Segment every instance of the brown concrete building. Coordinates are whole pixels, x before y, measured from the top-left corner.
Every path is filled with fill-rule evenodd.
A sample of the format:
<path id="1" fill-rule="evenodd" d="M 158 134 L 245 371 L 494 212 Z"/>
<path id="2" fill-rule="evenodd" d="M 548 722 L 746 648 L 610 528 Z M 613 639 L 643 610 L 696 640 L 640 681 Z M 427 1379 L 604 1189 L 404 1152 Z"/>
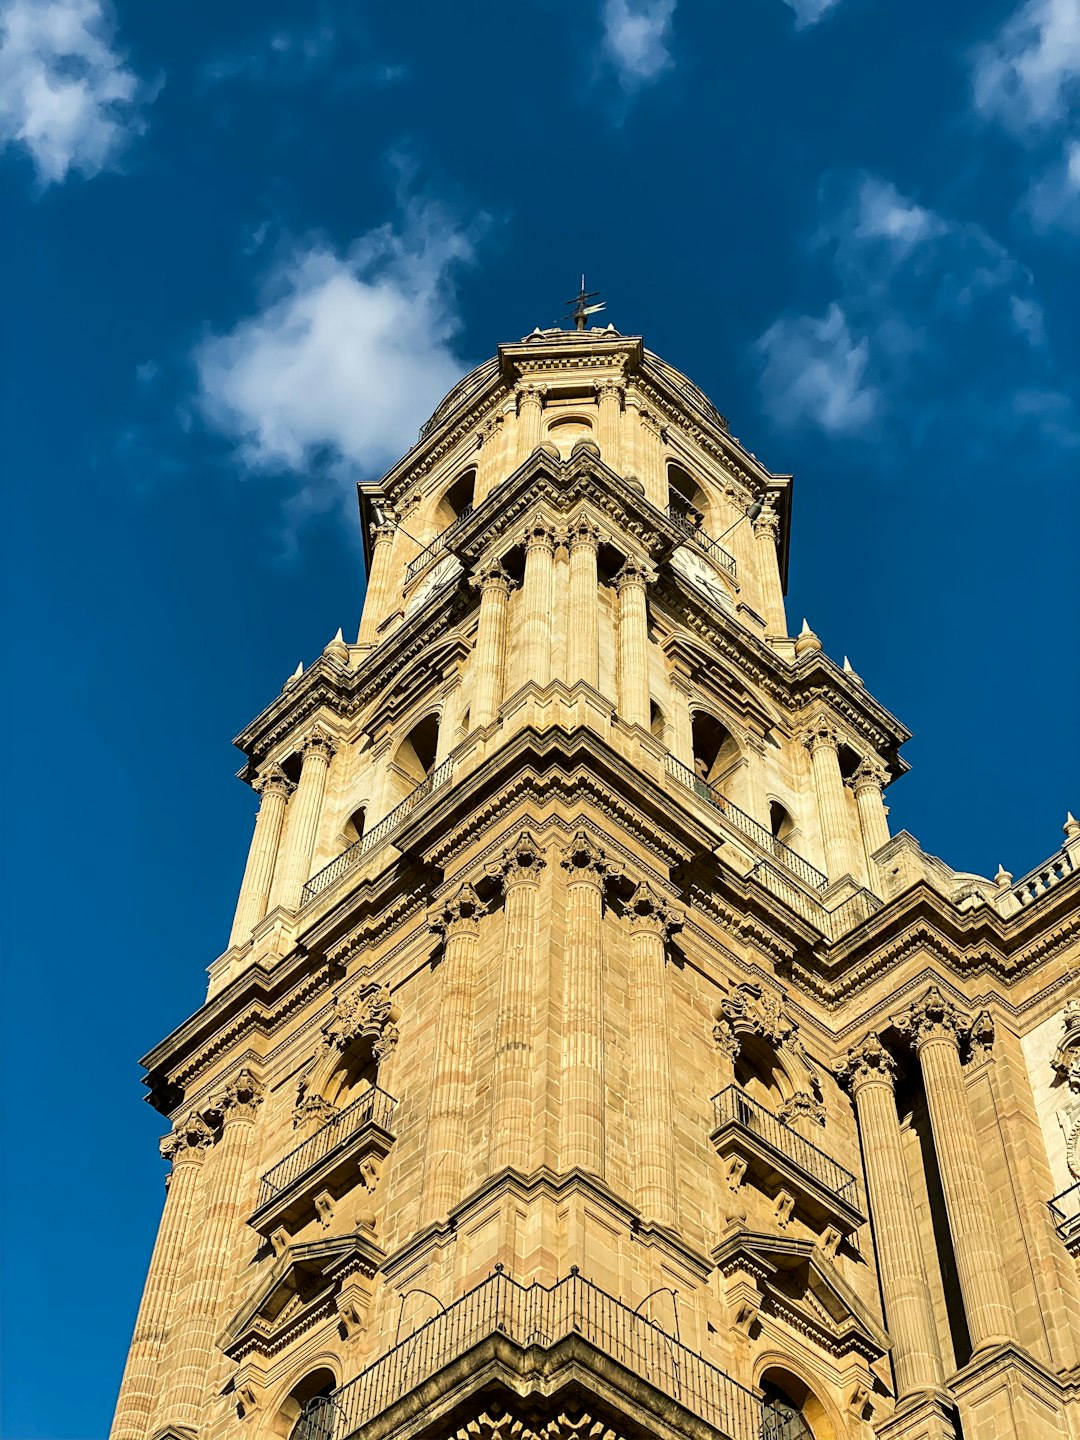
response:
<path id="1" fill-rule="evenodd" d="M 357 644 L 336 637 L 238 738 L 259 809 L 228 950 L 211 965 L 207 1003 L 146 1058 L 151 1100 L 169 1120 L 170 1183 L 117 1409 L 113 1439 L 361 1440 L 799 1440 L 1080 1440 L 1080 825 L 1068 819 L 1063 849 L 1025 878 L 960 874 L 888 825 L 883 791 L 903 774 L 906 730 L 806 628 L 792 639 L 784 605 L 791 477 L 769 473 L 686 376 L 612 328 L 534 333 L 469 374 L 440 405 L 412 450 L 360 500 L 370 579 Z"/>

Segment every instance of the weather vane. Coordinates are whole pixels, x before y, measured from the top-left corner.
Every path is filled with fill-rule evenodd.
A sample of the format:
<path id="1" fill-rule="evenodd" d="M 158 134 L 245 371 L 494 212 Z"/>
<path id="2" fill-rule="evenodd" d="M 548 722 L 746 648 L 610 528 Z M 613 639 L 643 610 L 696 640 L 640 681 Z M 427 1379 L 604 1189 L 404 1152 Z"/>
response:
<path id="1" fill-rule="evenodd" d="M 583 273 L 581 280 L 581 288 L 578 296 L 571 300 L 565 302 L 570 309 L 570 314 L 567 318 L 573 319 L 577 330 L 584 331 L 586 327 L 586 321 L 589 316 L 603 310 L 605 306 L 604 301 L 590 306 L 587 302 L 595 298 L 601 292 L 587 292 L 585 288 L 585 278 Z"/>

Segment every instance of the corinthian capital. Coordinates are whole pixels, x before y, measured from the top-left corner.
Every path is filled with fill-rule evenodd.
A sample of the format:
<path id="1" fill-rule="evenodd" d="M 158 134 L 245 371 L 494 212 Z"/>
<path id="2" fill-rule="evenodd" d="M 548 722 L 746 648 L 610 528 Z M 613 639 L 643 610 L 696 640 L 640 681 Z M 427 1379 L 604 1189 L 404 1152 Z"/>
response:
<path id="1" fill-rule="evenodd" d="M 503 850 L 497 861 L 488 868 L 488 873 L 500 878 L 505 887 L 517 883 L 538 881 L 540 872 L 546 866 L 546 861 L 529 832 L 523 829 L 514 842 Z"/>
<path id="2" fill-rule="evenodd" d="M 522 543 L 527 551 L 536 548 L 542 548 L 554 552 L 556 541 L 556 537 L 552 528 L 542 520 L 538 520 L 530 524 L 523 537 Z"/>
<path id="3" fill-rule="evenodd" d="M 488 907 L 470 884 L 463 884 L 454 895 L 429 916 L 429 928 L 448 939 L 457 935 L 478 933 L 480 917 L 487 912 Z"/>
<path id="4" fill-rule="evenodd" d="M 481 564 L 470 581 L 473 587 L 480 589 L 482 593 L 491 590 L 499 590 L 508 595 L 514 584 L 512 578 L 503 567 L 501 559 L 490 559 Z"/>
<path id="5" fill-rule="evenodd" d="M 565 544 L 570 551 L 580 546 L 596 549 L 599 545 L 601 537 L 599 530 L 593 522 L 586 516 L 578 516 L 568 527 Z"/>
<path id="6" fill-rule="evenodd" d="M 598 401 L 614 398 L 621 403 L 627 389 L 625 380 L 608 379 L 597 383 L 594 388 Z"/>
<path id="7" fill-rule="evenodd" d="M 627 907 L 627 917 L 632 932 L 653 934 L 663 939 L 682 927 L 682 916 L 677 910 L 669 906 L 660 894 L 644 881 L 638 885 Z"/>
<path id="8" fill-rule="evenodd" d="M 261 798 L 270 793 L 277 793 L 288 797 L 295 787 L 279 765 L 273 763 L 263 768 L 252 787 Z"/>
<path id="9" fill-rule="evenodd" d="M 519 410 L 527 404 L 534 404 L 540 409 L 547 394 L 547 387 L 539 384 L 522 385 L 518 390 L 519 402 Z"/>
<path id="10" fill-rule="evenodd" d="M 221 1116 L 223 1123 L 227 1124 L 233 1119 L 254 1120 L 258 1106 L 263 1102 L 264 1086 L 248 1067 L 243 1067 L 232 1080 L 227 1083 L 223 1090 L 212 1103 L 212 1112 Z"/>
<path id="11" fill-rule="evenodd" d="M 839 733 L 825 716 L 820 716 L 812 720 L 801 736 L 802 742 L 812 755 L 824 747 L 837 750 L 840 743 Z"/>
<path id="12" fill-rule="evenodd" d="M 561 853 L 560 866 L 567 871 L 570 881 L 593 881 L 600 887 L 608 877 L 619 873 L 616 866 L 608 860 L 602 848 L 596 844 L 586 831 L 580 829 Z"/>
<path id="13" fill-rule="evenodd" d="M 633 557 L 629 557 L 614 578 L 615 587 L 621 593 L 623 589 L 633 587 L 644 589 L 656 580 L 656 573 L 651 567 Z"/>
<path id="14" fill-rule="evenodd" d="M 174 1125 L 173 1130 L 159 1141 L 159 1150 L 162 1157 L 174 1163 L 186 1159 L 200 1158 L 202 1153 L 213 1141 L 213 1131 L 204 1119 L 194 1110 Z"/>
<path id="15" fill-rule="evenodd" d="M 766 504 L 753 522 L 753 533 L 757 536 L 769 535 L 775 545 L 778 538 L 780 521 L 777 513 L 770 503 Z"/>
<path id="16" fill-rule="evenodd" d="M 329 733 L 322 726 L 315 726 L 305 738 L 300 747 L 301 752 L 305 759 L 312 754 L 319 755 L 328 762 L 336 752 L 336 745 Z"/>
<path id="17" fill-rule="evenodd" d="M 945 997 L 937 986 L 931 986 L 919 1000 L 907 1010 L 891 1017 L 893 1023 L 900 1032 L 910 1037 L 917 1050 L 934 1041 L 945 1040 L 958 1046 L 960 1034 L 964 1026 L 964 1020 L 957 1008 Z"/>
<path id="18" fill-rule="evenodd" d="M 896 1067 L 895 1061 L 876 1033 L 871 1031 L 864 1040 L 849 1050 L 839 1072 L 839 1078 L 855 1093 L 865 1084 L 876 1082 L 893 1086 Z"/>
<path id="19" fill-rule="evenodd" d="M 879 795 L 889 781 L 889 772 L 881 765 L 872 759 L 863 759 L 847 781 L 856 795 L 865 790 L 875 790 Z"/>

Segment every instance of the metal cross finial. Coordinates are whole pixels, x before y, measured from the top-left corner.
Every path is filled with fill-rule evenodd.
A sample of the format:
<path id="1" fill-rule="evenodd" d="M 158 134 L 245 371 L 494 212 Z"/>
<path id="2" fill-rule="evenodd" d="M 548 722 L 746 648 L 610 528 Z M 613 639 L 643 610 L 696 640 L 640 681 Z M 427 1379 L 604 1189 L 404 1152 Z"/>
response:
<path id="1" fill-rule="evenodd" d="M 583 273 L 581 280 L 581 287 L 578 296 L 566 302 L 571 314 L 567 318 L 574 319 L 576 330 L 584 331 L 586 327 L 586 321 L 589 316 L 604 309 L 605 302 L 589 306 L 588 301 L 595 298 L 600 292 L 587 292 L 585 288 L 585 278 Z"/>

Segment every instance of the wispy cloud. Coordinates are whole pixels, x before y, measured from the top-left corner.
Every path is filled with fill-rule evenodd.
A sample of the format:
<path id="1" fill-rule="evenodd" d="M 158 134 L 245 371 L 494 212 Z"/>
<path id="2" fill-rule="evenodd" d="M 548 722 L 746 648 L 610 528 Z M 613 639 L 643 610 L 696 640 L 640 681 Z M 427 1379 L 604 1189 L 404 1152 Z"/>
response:
<path id="1" fill-rule="evenodd" d="M 1020 137 L 1061 124 L 1066 118 L 1070 96 L 1080 78 L 1080 0 L 1026 0 L 990 41 L 976 52 L 973 75 L 975 107 L 984 117 L 998 121 Z"/>
<path id="2" fill-rule="evenodd" d="M 822 216 L 811 250 L 828 258 L 834 296 L 822 314 L 784 313 L 769 326 L 754 346 L 763 405 L 776 421 L 790 427 L 812 426 L 832 435 L 879 435 L 902 415 L 918 414 L 918 424 L 931 427 L 946 405 L 975 407 L 1025 426 L 1047 424 L 1058 438 L 1077 427 L 1072 404 L 1061 392 L 1047 342 L 1044 317 L 1028 270 L 979 225 L 945 216 L 916 202 L 881 177 L 861 173 L 828 176 L 821 189 Z"/>
<path id="3" fill-rule="evenodd" d="M 203 66 L 200 78 L 207 86 L 235 80 L 244 80 L 258 84 L 293 84 L 301 82 L 324 70 L 334 57 L 338 43 L 337 28 L 329 17 L 325 17 L 304 27 L 271 29 L 253 37 L 248 45 L 214 57 Z"/>
<path id="4" fill-rule="evenodd" d="M 797 29 L 803 29 L 814 25 L 824 18 L 838 4 L 840 0 L 783 0 L 795 14 L 795 24 Z"/>
<path id="5" fill-rule="evenodd" d="M 31 157 L 40 186 L 63 182 L 74 172 L 89 177 L 115 164 L 128 141 L 145 127 L 139 113 L 145 87 L 115 48 L 113 15 L 100 0 L 9 0 L 0 10 L 0 144 L 22 149 Z"/>
<path id="6" fill-rule="evenodd" d="M 1025 203 L 1033 227 L 1040 232 L 1061 230 L 1080 235 L 1080 139 L 1072 139 L 1065 144 L 1062 154 L 1030 188 Z"/>
<path id="7" fill-rule="evenodd" d="M 319 508 L 340 485 L 380 470 L 415 442 L 418 426 L 466 367 L 452 345 L 461 325 L 454 283 L 458 269 L 474 260 L 478 228 L 463 229 L 455 216 L 437 202 L 405 201 L 399 223 L 375 229 L 343 253 L 323 241 L 294 244 L 264 279 L 259 309 L 228 332 L 208 338 L 196 352 L 200 408 L 207 423 L 234 442 L 237 461 L 248 472 L 291 476 L 302 507 Z"/>
<path id="8" fill-rule="evenodd" d="M 604 55 L 615 71 L 624 90 L 631 93 L 654 81 L 673 64 L 670 45 L 676 0 L 604 0 L 602 16 Z"/>

